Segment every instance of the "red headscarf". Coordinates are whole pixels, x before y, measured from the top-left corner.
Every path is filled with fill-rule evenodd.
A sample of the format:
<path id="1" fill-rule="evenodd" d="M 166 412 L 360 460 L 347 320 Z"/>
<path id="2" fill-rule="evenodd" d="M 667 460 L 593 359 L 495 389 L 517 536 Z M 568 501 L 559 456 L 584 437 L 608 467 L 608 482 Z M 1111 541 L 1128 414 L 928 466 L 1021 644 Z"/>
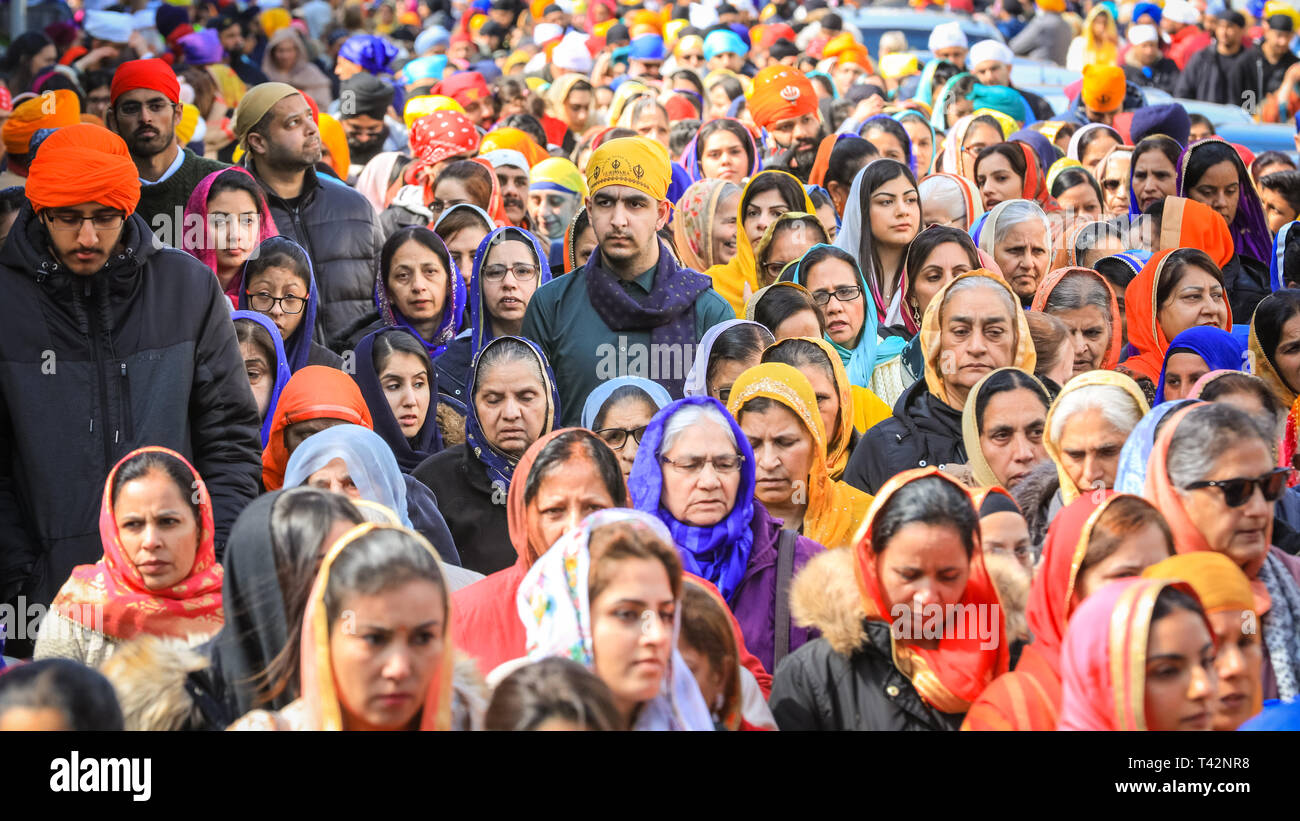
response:
<path id="1" fill-rule="evenodd" d="M 101 127 L 88 124 L 63 126 L 45 140 L 31 165 L 25 194 L 36 212 L 47 208 L 68 207 L 93 202 L 130 214 L 134 212 L 139 201 L 141 189 L 138 172 L 121 137 Z"/>
<path id="2" fill-rule="evenodd" d="M 1093 269 L 1078 267 L 1064 267 L 1053 270 L 1040 284 L 1032 301 L 1031 311 L 1045 311 L 1048 298 L 1061 281 L 1072 274 L 1079 274 L 1095 277 L 1105 288 L 1109 298 L 1109 315 L 1107 319 L 1111 328 L 1110 340 L 1100 368 L 1111 371 L 1118 364 L 1123 344 L 1123 317 L 1120 312 L 1116 295 L 1108 280 Z"/>
<path id="3" fill-rule="evenodd" d="M 361 425 L 373 430 L 373 422 L 369 410 L 357 384 L 350 376 L 335 368 L 310 365 L 301 369 L 291 377 L 280 396 L 275 409 L 275 416 L 263 455 L 263 486 L 268 491 L 280 489 L 283 485 L 284 473 L 290 455 L 284 443 L 284 430 L 289 425 L 314 419 L 339 419 L 346 423 Z"/>
<path id="4" fill-rule="evenodd" d="M 464 114 L 452 111 L 437 111 L 419 118 L 412 126 L 409 136 L 409 143 L 414 159 L 403 172 L 403 178 L 406 184 L 423 186 L 424 190 L 424 202 L 429 204 L 433 200 L 434 166 L 452 157 L 473 155 L 478 149 L 481 141 L 477 128 Z"/>
<path id="5" fill-rule="evenodd" d="M 910 669 L 910 678 L 917 691 L 928 704 L 945 713 L 963 713 L 995 677 L 1009 669 L 1009 648 L 1005 639 L 1005 621 L 996 587 L 985 569 L 981 541 L 975 532 L 968 580 L 960 604 L 964 610 L 978 611 L 996 606 L 997 626 L 996 647 L 984 650 L 980 637 L 967 631 L 964 638 L 942 638 L 936 650 L 922 649 L 893 642 L 894 665 L 902 671 Z M 867 514 L 868 523 L 856 548 L 856 577 L 868 619 L 890 621 L 890 606 L 876 574 L 877 554 L 871 542 L 873 520 L 886 506 L 894 493 L 910 482 L 932 476 L 951 483 L 969 499 L 969 491 L 955 479 L 934 467 L 904 471 L 888 481 L 877 495 Z"/>
<path id="6" fill-rule="evenodd" d="M 1146 377 L 1154 383 L 1159 382 L 1169 341 L 1158 320 L 1157 292 L 1164 263 L 1177 248 L 1167 248 L 1151 257 L 1141 271 L 1129 284 L 1126 290 L 1126 308 L 1129 342 L 1137 353 L 1124 361 L 1121 367 L 1139 377 Z M 1230 331 L 1231 319 L 1229 315 L 1222 327 L 1224 331 Z M 1207 208 L 1222 225 L 1226 228 L 1221 216 Z M 1171 198 L 1166 202 L 1172 202 L 1175 198 Z"/>
<path id="7" fill-rule="evenodd" d="M 1222 216 L 1211 207 L 1197 201 L 1181 197 L 1167 197 L 1162 211 L 1159 247 L 1166 249 L 1193 247 L 1204 250 L 1220 268 L 1226 265 L 1236 253 L 1231 231 Z"/>
<path id="8" fill-rule="evenodd" d="M 214 543 L 215 532 L 212 505 L 205 483 L 184 456 L 165 448 L 152 446 L 131 451 L 114 466 L 105 482 L 99 524 L 104 554 L 98 564 L 77 566 L 54 600 L 51 607 L 65 618 L 114 638 L 126 640 L 141 634 L 185 639 L 216 634 L 223 626 L 222 593 L 223 569 L 216 561 Z M 143 576 L 123 548 L 113 509 L 112 488 L 118 471 L 124 463 L 140 454 L 150 452 L 166 454 L 184 463 L 193 476 L 193 487 L 198 500 L 200 540 L 191 569 L 184 579 L 167 589 L 152 590 L 147 587 Z"/>

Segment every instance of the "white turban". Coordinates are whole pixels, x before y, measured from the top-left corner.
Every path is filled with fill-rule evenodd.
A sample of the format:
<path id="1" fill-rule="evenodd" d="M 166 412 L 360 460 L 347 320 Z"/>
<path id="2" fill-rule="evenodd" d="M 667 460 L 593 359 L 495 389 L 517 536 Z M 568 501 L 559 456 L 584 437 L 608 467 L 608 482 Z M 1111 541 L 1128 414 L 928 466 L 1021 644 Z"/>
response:
<path id="1" fill-rule="evenodd" d="M 1159 38 L 1158 31 L 1154 25 L 1131 25 L 1127 31 L 1126 37 L 1131 45 L 1137 45 L 1149 42 L 1157 41 Z"/>
<path id="2" fill-rule="evenodd" d="M 933 29 L 928 40 L 928 47 L 932 53 L 941 49 L 954 48 L 969 48 L 969 42 L 959 23 L 954 21 L 942 24 Z"/>
<path id="3" fill-rule="evenodd" d="M 577 32 L 569 32 L 552 51 L 552 61 L 554 65 L 560 68 L 580 73 L 587 74 L 592 70 L 594 62 L 586 45 L 586 36 Z"/>
<path id="4" fill-rule="evenodd" d="M 992 40 L 984 40 L 977 43 L 969 49 L 968 64 L 973 68 L 988 61 L 994 61 L 1010 65 L 1014 59 L 1014 55 L 1010 48 L 999 42 Z"/>

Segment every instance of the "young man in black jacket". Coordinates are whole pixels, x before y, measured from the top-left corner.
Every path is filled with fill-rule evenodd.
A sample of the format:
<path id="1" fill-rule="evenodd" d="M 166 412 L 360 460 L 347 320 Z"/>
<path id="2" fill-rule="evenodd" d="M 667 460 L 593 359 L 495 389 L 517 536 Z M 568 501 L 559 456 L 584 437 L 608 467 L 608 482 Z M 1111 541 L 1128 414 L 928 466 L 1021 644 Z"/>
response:
<path id="1" fill-rule="evenodd" d="M 270 211 L 279 233 L 303 246 L 312 261 L 320 293 L 319 340 L 333 340 L 358 319 L 373 310 L 374 281 L 383 239 L 372 205 L 359 193 L 345 184 L 316 174 L 315 165 L 322 157 L 323 145 L 310 105 L 298 90 L 283 83 L 266 83 L 252 89 L 242 98 L 235 115 L 234 133 L 246 151 L 245 166 L 264 188 Z"/>
<path id="2" fill-rule="evenodd" d="M 76 565 L 94 563 L 103 553 L 98 524 L 104 481 L 115 462 L 145 444 L 169 447 L 189 459 L 207 483 L 214 507 L 218 559 L 223 555 L 226 535 L 241 509 L 258 494 L 260 468 L 259 419 L 229 315 L 229 305 L 212 272 L 190 255 L 157 243 L 142 218 L 134 214 L 141 186 L 124 141 L 101 127 L 81 123 L 60 129 L 45 141 L 31 167 L 26 192 L 30 205 L 22 208 L 0 254 L 0 442 L 0 604 L 47 605 Z M 21 635 L 8 652 L 28 652 L 33 635 Z"/>

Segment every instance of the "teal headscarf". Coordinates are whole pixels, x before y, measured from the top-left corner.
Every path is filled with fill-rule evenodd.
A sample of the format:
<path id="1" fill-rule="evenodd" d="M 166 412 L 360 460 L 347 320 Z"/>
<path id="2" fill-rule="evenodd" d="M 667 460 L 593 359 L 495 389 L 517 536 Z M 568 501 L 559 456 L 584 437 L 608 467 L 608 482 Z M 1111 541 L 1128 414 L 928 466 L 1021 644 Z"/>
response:
<path id="1" fill-rule="evenodd" d="M 807 270 L 809 266 L 809 258 L 822 249 L 827 249 L 830 254 L 817 254 L 819 262 L 829 256 L 851 263 L 861 288 L 864 301 L 864 320 L 855 348 L 844 347 L 825 336 L 826 340 L 837 352 L 852 384 L 865 388 L 870 388 L 875 367 L 891 360 L 900 355 L 906 342 L 903 338 L 895 336 L 882 338 L 877 334 L 880 322 L 874 297 L 866 281 L 860 266 L 850 253 L 826 244 L 817 244 L 812 247 L 795 263 L 787 267 L 781 275 L 779 280 L 792 282 L 807 287 Z"/>
<path id="2" fill-rule="evenodd" d="M 918 87 L 913 97 L 913 99 L 923 103 L 928 106 L 932 106 L 933 95 L 932 90 L 933 78 L 938 66 L 942 61 L 934 57 L 926 63 L 921 74 Z"/>
<path id="3" fill-rule="evenodd" d="M 913 109 L 906 109 L 891 116 L 901 124 L 908 117 L 914 118 L 930 129 L 932 141 L 929 166 L 923 169 L 916 167 L 912 169 L 919 180 L 922 176 L 926 176 L 933 172 L 936 161 L 939 155 L 938 149 L 939 141 L 933 124 L 925 117 L 924 113 Z M 912 146 L 912 156 L 915 162 L 915 146 Z"/>
<path id="4" fill-rule="evenodd" d="M 992 86 L 976 83 L 969 97 L 973 104 L 975 109 L 987 108 L 1004 114 L 1021 124 L 1033 119 L 1032 114 L 1022 95 L 1015 90 L 1006 86 Z"/>
<path id="5" fill-rule="evenodd" d="M 839 99 L 840 95 L 833 79 L 828 73 L 820 71 L 811 71 L 806 74 L 810 81 L 814 77 L 821 77 L 827 79 L 832 95 L 832 99 Z"/>
<path id="6" fill-rule="evenodd" d="M 947 81 L 941 90 L 932 110 L 931 125 L 937 131 L 945 131 L 951 126 L 946 121 L 946 109 L 951 100 L 954 85 L 961 79 L 970 76 L 969 72 L 964 72 L 953 76 Z"/>

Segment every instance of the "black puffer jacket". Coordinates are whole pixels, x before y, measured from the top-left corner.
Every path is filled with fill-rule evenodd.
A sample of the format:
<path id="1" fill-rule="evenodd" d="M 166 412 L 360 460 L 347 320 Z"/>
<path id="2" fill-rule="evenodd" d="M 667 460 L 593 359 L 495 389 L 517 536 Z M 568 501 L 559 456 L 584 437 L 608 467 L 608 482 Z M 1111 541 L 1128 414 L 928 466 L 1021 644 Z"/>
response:
<path id="1" fill-rule="evenodd" d="M 269 209 L 280 234 L 300 244 L 310 257 L 321 295 L 318 317 L 318 341 L 334 340 L 355 320 L 374 309 L 373 293 L 375 273 L 384 239 L 372 206 L 361 194 L 335 179 L 319 177 L 314 169 L 306 169 L 301 196 L 292 204 L 280 197 L 259 179 L 267 198 Z M 255 168 L 245 166 L 256 177 Z"/>
<path id="2" fill-rule="evenodd" d="M 943 468 L 949 464 L 965 464 L 967 457 L 962 438 L 960 412 L 949 407 L 929 392 L 924 379 L 919 379 L 903 392 L 895 406 L 893 415 L 869 429 L 853 452 L 844 475 L 844 480 L 853 486 L 873 495 L 891 478 L 905 470 L 933 465 Z"/>
<path id="3" fill-rule="evenodd" d="M 1260 301 L 1271 293 L 1269 266 L 1248 256 L 1236 254 L 1221 268 L 1227 293 L 1232 316 L 1233 324 L 1249 324 L 1253 317 L 1254 311 Z"/>
<path id="4" fill-rule="evenodd" d="M 781 731 L 868 730 L 958 730 L 965 714 L 944 714 L 925 703 L 909 679 L 897 669 L 892 661 L 890 627 L 886 622 L 866 620 L 855 581 L 853 551 L 841 550 L 824 553 L 811 560 L 795 578 L 791 587 L 791 611 L 797 625 L 818 628 L 823 636 L 804 645 L 785 658 L 776 668 L 769 705 Z"/>
<path id="5" fill-rule="evenodd" d="M 0 478 L 0 603 L 19 595 L 47 604 L 76 565 L 96 562 L 103 553 L 97 523 L 105 478 L 116 461 L 137 447 L 161 444 L 186 456 L 205 480 L 213 500 L 219 559 L 231 524 L 245 505 L 257 495 L 261 467 L 258 416 L 229 314 L 229 304 L 212 272 L 187 253 L 153 243 L 153 236 L 141 218 L 132 214 L 123 227 L 123 251 L 92 277 L 67 273 L 52 255 L 44 227 L 25 205 L 0 253 Z"/>

